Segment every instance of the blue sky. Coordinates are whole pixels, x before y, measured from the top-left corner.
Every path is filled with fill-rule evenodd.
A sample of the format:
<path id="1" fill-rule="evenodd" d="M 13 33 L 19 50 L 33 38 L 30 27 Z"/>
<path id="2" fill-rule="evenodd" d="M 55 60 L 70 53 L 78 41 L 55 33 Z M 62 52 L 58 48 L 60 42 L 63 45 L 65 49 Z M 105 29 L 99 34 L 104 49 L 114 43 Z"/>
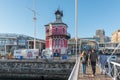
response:
<path id="1" fill-rule="evenodd" d="M 106 36 L 110 36 L 111 38 L 112 32 L 120 28 L 120 0 L 79 0 L 78 6 L 79 5 L 78 11 L 79 11 L 78 19 L 79 23 L 78 33 L 78 37 L 92 37 L 95 35 L 95 31 L 98 29 L 104 29 L 106 33 Z M 28 8 L 34 9 L 33 8 L 33 0 L 0 0 L 0 33 L 13 33 L 22 34 L 34 37 L 34 27 L 33 18 L 33 14 Z M 44 25 L 48 24 L 48 23 L 53 22 L 55 21 L 55 17 L 54 13 L 56 9 L 57 10 L 58 7 L 62 10 L 64 15 L 63 18 L 63 22 L 67 24 L 68 26 L 68 31 L 71 35 L 71 37 L 74 37 L 75 35 L 75 0 L 36 0 L 37 21 L 37 25 L 36 29 L 37 29 L 36 33 L 36 37 L 41 39 L 45 39 L 45 29 Z"/>

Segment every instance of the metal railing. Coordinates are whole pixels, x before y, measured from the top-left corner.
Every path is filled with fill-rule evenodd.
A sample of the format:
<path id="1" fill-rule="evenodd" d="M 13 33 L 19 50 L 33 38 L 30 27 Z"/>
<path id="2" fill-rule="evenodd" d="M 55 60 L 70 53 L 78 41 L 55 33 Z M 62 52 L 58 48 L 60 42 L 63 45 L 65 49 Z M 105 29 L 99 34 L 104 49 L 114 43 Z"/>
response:
<path id="1" fill-rule="evenodd" d="M 116 51 L 120 46 L 120 42 L 118 45 L 114 50 L 107 60 L 107 64 L 106 62 L 107 67 L 106 65 L 104 69 L 105 73 L 105 74 L 109 75 L 113 80 L 120 80 L 120 61 L 116 59 L 117 60 L 111 60 L 111 59 L 113 55 L 113 53 L 114 55 Z M 118 61 L 119 61 L 119 62 L 118 63 Z"/>
<path id="2" fill-rule="evenodd" d="M 69 80 L 78 80 L 78 78 L 79 74 L 78 76 L 80 63 L 80 58 L 78 56 L 78 59 L 75 65 L 74 66 L 72 71 L 68 79 Z"/>
<path id="3" fill-rule="evenodd" d="M 120 80 L 120 63 L 119 63 L 115 61 L 110 61 L 107 63 L 108 67 L 106 68 L 105 69 L 105 73 L 110 76 L 113 80 Z"/>

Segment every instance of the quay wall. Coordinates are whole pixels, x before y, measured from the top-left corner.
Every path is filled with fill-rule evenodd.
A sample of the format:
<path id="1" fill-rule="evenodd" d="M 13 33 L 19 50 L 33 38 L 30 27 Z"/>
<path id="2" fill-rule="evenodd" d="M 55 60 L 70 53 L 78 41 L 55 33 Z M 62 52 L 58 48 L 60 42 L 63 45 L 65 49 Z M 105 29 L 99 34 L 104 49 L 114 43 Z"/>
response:
<path id="1" fill-rule="evenodd" d="M 47 78 L 63 78 L 67 80 L 67 79 L 69 76 L 75 63 L 75 61 L 73 60 L 61 60 L 53 61 L 37 60 L 0 60 L 0 79 L 1 77 L 14 78 L 44 78 L 42 77 Z"/>

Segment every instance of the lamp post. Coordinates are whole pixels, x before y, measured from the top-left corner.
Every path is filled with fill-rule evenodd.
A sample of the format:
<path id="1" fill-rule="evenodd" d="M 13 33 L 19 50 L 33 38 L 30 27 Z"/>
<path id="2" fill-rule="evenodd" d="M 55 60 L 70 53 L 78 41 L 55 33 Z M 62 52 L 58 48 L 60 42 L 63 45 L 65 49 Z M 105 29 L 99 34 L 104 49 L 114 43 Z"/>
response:
<path id="1" fill-rule="evenodd" d="M 78 30 L 77 32 L 78 28 L 78 0 L 75 0 L 75 35 L 76 47 L 76 63 L 77 61 L 77 48 L 78 36 Z"/>
<path id="2" fill-rule="evenodd" d="M 36 49 L 36 11 L 34 9 L 34 19 L 33 17 L 34 23 L 34 49 Z"/>
<path id="3" fill-rule="evenodd" d="M 34 49 L 36 49 L 36 19 L 37 21 L 36 15 L 36 11 L 35 4 L 35 0 L 34 0 L 33 4 L 34 6 L 34 10 L 30 8 L 28 8 L 29 10 L 33 12 L 34 18 L 33 16 L 34 26 Z"/>

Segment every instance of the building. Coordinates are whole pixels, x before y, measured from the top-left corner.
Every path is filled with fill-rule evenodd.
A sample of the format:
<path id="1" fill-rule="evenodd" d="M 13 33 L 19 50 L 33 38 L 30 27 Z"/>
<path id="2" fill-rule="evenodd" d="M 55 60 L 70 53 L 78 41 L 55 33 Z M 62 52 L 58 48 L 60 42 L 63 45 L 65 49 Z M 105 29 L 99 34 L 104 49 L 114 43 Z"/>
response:
<path id="1" fill-rule="evenodd" d="M 120 54 L 120 46 L 118 42 L 114 43 L 116 42 L 107 42 L 105 43 L 99 43 L 98 48 L 99 46 L 99 50 L 103 50 L 108 54 L 112 54 L 112 53 L 116 54 Z M 114 52 L 114 50 L 115 50 L 115 51 Z"/>
<path id="2" fill-rule="evenodd" d="M 68 50 L 71 54 L 75 54 L 76 52 L 76 42 L 75 38 L 72 38 L 68 40 Z M 80 39 L 76 40 L 78 41 L 77 44 L 77 52 L 78 54 L 81 50 L 81 46 Z"/>
<path id="3" fill-rule="evenodd" d="M 55 13 L 56 19 L 56 21 L 52 23 L 50 23 L 46 25 L 45 24 L 46 34 L 46 49 L 50 49 L 53 53 L 57 51 L 57 52 L 61 54 L 65 54 L 68 47 L 67 42 L 68 44 L 68 39 L 70 38 L 70 34 L 67 32 L 67 28 L 68 28 L 67 24 L 66 24 L 62 22 L 63 12 L 58 9 Z"/>
<path id="4" fill-rule="evenodd" d="M 120 29 L 112 33 L 111 42 L 120 42 Z"/>
<path id="5" fill-rule="evenodd" d="M 98 44 L 108 42 L 110 42 L 110 38 L 106 36 L 105 35 L 105 31 L 101 29 L 97 30 L 96 29 L 96 33 L 94 37 L 82 38 L 78 38 L 77 47 L 77 51 L 78 53 L 82 51 L 84 49 L 89 50 L 93 48 L 94 49 L 98 50 L 99 48 Z M 68 48 L 70 52 L 71 50 L 71 53 L 75 53 L 76 51 L 76 43 L 75 38 L 71 38 L 73 39 L 69 39 L 68 42 Z"/>
<path id="6" fill-rule="evenodd" d="M 111 41 L 103 43 L 101 43 L 103 42 L 99 43 L 98 48 L 99 46 L 99 50 L 103 50 L 108 54 L 112 54 L 112 53 L 116 54 L 120 54 L 120 45 L 119 47 L 120 39 L 120 29 L 116 30 L 116 31 L 112 33 Z M 114 50 L 115 50 L 115 51 L 114 52 Z"/>
<path id="7" fill-rule="evenodd" d="M 103 29 L 100 29 L 96 30 L 96 36 L 95 34 L 94 38 L 100 39 L 96 41 L 100 41 L 98 42 L 100 43 L 110 42 L 111 41 L 110 37 L 106 36 L 105 35 L 105 31 Z"/>
<path id="8" fill-rule="evenodd" d="M 7 34 L 8 33 L 4 34 L 6 33 L 2 34 L 4 33 L 0 33 L 0 54 L 14 53 L 13 52 L 15 51 L 13 50 L 20 49 L 33 49 L 33 46 L 34 38 L 29 36 L 18 34 L 9 34 L 11 33 Z M 45 48 L 45 41 L 40 39 L 36 39 L 36 44 L 37 42 L 36 48 L 41 50 Z"/>
<path id="9" fill-rule="evenodd" d="M 99 43 L 97 38 L 78 38 L 77 42 L 78 40 L 77 45 L 77 53 L 80 53 L 83 49 L 84 51 L 84 49 L 89 51 L 90 50 L 93 48 L 94 49 L 98 50 L 98 45 Z M 75 38 L 71 38 L 73 39 L 69 39 L 68 42 L 68 50 L 71 51 L 72 54 L 75 54 L 76 52 L 76 43 Z"/>
<path id="10" fill-rule="evenodd" d="M 98 38 L 99 38 L 99 42 L 105 42 L 105 31 L 103 29 L 100 29 L 96 30 L 96 35 L 93 37 Z"/>

